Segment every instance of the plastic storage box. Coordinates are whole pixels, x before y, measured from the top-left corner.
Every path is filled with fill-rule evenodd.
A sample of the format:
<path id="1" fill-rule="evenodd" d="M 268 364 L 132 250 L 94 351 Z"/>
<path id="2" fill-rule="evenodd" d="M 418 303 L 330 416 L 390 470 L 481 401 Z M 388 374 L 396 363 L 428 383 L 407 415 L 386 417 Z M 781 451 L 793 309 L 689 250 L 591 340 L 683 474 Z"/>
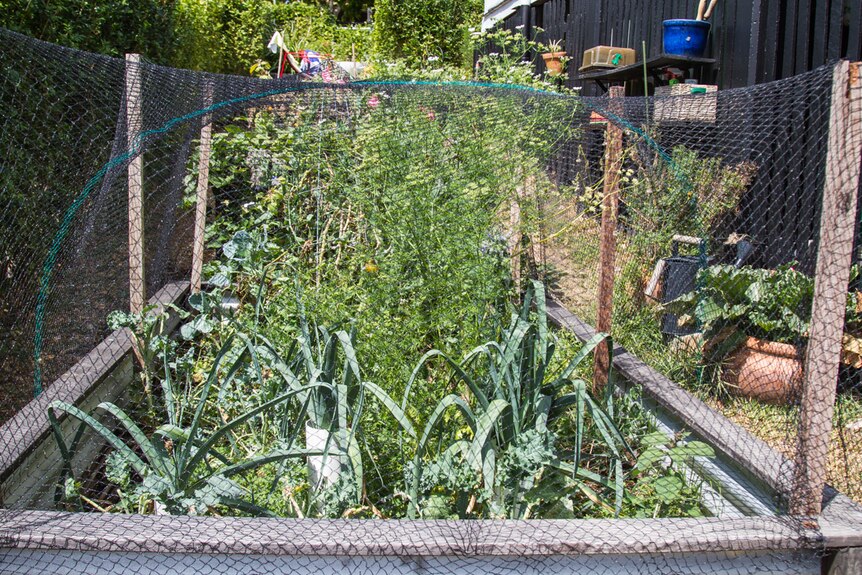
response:
<path id="1" fill-rule="evenodd" d="M 615 68 L 630 65 L 635 63 L 635 50 L 627 48 L 623 48 L 607 46 L 596 46 L 585 51 L 583 55 L 582 65 L 579 69 L 580 72 L 588 71 L 599 68 Z"/>

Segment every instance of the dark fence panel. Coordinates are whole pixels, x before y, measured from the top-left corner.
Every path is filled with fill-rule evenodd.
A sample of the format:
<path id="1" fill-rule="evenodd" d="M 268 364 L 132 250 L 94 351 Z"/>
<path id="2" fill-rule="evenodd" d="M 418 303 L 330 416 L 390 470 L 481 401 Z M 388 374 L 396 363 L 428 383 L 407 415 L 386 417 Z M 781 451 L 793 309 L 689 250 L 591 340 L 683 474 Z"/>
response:
<path id="1" fill-rule="evenodd" d="M 815 68 L 837 58 L 862 59 L 862 2 L 858 0 L 720 0 L 713 15 L 708 54 L 717 60 L 713 78 L 705 79 L 715 82 L 723 89 L 746 86 L 792 76 Z M 541 41 L 561 39 L 573 60 L 571 70 L 578 69 L 583 50 L 601 44 L 633 48 L 641 58 L 642 42 L 646 43 L 648 57 L 662 52 L 662 21 L 671 18 L 695 18 L 696 3 L 690 0 L 548 0 L 529 7 L 529 24 L 545 29 L 536 36 Z M 522 10 L 517 10 L 503 25 L 511 31 L 524 24 Z M 582 86 L 587 94 L 596 93 L 595 85 L 572 80 L 573 85 Z"/>
<path id="2" fill-rule="evenodd" d="M 721 0 L 714 11 L 707 55 L 717 60 L 711 77 L 699 79 L 725 89 L 743 87 L 798 75 L 840 58 L 862 61 L 862 0 Z M 811 117 L 821 117 L 807 107 L 802 94 L 782 96 L 796 105 L 761 106 L 745 111 L 754 122 L 774 126 L 772 151 L 762 158 L 752 192 L 741 204 L 738 227 L 760 243 L 759 265 L 771 266 L 797 259 L 808 272 L 813 270 L 813 243 L 817 230 L 809 228 L 819 221 L 819 199 L 823 184 L 819 166 L 826 151 L 821 147 L 823 126 L 812 125 Z M 583 96 L 602 93 L 596 83 L 575 80 L 583 51 L 595 45 L 610 45 L 633 48 L 641 60 L 645 41 L 648 58 L 662 53 L 662 20 L 674 18 L 695 18 L 696 3 L 690 0 L 550 0 L 530 6 L 529 23 L 545 30 L 535 34 L 538 41 L 562 40 L 570 57 L 570 86 L 581 87 Z M 525 11 L 518 11 L 503 23 L 508 30 L 531 30 L 531 25 L 521 29 Z M 557 165 L 557 178 L 566 180 L 572 170 Z M 639 81 L 631 92 L 638 94 L 643 88 Z M 725 158 L 734 162 L 747 158 Z M 536 58 L 540 71 L 544 65 Z M 773 120 L 764 123 L 764 115 Z"/>

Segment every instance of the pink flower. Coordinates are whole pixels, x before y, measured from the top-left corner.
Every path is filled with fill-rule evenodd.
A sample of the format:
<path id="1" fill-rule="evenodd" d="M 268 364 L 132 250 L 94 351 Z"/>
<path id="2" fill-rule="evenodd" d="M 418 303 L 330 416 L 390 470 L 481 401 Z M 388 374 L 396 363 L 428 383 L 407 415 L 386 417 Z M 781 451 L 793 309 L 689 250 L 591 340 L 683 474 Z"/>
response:
<path id="1" fill-rule="evenodd" d="M 419 110 L 426 113 L 427 117 L 429 121 L 435 121 L 436 119 L 436 115 L 433 109 L 425 107 L 426 106 L 419 106 Z"/>
<path id="2" fill-rule="evenodd" d="M 367 102 L 367 105 L 372 108 L 376 108 L 380 105 L 380 101 L 379 97 L 375 94 L 371 96 Z"/>

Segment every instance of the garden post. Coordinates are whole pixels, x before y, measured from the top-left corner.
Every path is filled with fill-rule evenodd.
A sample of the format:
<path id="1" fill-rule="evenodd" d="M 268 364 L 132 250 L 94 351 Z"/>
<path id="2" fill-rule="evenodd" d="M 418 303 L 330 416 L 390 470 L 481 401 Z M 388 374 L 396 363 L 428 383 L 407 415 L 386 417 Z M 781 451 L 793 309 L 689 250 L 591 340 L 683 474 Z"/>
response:
<path id="1" fill-rule="evenodd" d="M 520 265 L 522 241 L 521 226 L 521 214 L 520 203 L 523 192 L 521 187 L 518 187 L 511 201 L 510 208 L 510 223 L 509 221 L 510 233 L 507 246 L 510 257 L 510 262 L 513 286 L 514 290 L 514 301 L 519 302 L 521 294 L 521 265 Z"/>
<path id="2" fill-rule="evenodd" d="M 860 79 L 860 64 L 844 61 L 835 66 L 833 77 L 826 168 L 812 306 L 812 315 L 804 367 L 804 375 L 799 424 L 799 449 L 795 470 L 794 499 L 791 503 L 791 513 L 795 515 L 818 515 L 821 510 L 822 495 L 827 476 L 827 461 L 843 333 L 846 301 L 855 231 L 862 145 L 862 83 Z"/>
<path id="3" fill-rule="evenodd" d="M 127 140 L 129 151 L 132 155 L 128 168 L 128 210 L 129 280 L 130 312 L 139 313 L 143 310 L 145 299 L 143 202 L 143 155 L 141 150 L 135 150 L 136 140 L 142 129 L 141 75 L 140 54 L 126 54 L 125 85 Z"/>
<path id="4" fill-rule="evenodd" d="M 201 281 L 204 246 L 210 156 L 211 152 L 211 114 L 207 113 L 202 118 L 202 125 L 200 135 L 200 152 L 198 170 L 196 205 L 191 277 L 191 293 L 198 293 L 201 289 Z M 203 89 L 203 105 L 205 109 L 212 105 L 213 97 L 213 87 L 210 81 L 205 81 Z"/>
<path id="5" fill-rule="evenodd" d="M 597 297 L 598 307 L 596 328 L 599 332 L 610 333 L 612 325 L 617 216 L 619 197 L 619 182 L 622 165 L 623 131 L 614 121 L 608 119 L 606 128 L 603 186 L 600 255 L 599 285 Z M 607 342 L 603 342 L 596 348 L 595 355 L 593 385 L 594 391 L 600 390 L 607 384 L 610 365 L 610 355 Z M 610 88 L 609 94 L 610 98 L 620 98 L 624 96 L 624 86 L 615 86 Z"/>

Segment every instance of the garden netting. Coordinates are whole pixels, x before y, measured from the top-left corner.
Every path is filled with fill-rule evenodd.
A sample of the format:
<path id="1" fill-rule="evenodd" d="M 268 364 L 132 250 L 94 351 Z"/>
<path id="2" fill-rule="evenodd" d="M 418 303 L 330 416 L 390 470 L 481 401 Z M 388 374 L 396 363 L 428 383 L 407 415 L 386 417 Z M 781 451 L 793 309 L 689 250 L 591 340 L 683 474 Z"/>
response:
<path id="1" fill-rule="evenodd" d="M 606 547 L 621 572 L 748 572 L 752 565 L 805 573 L 811 558 L 800 550 L 822 546 L 816 523 L 793 516 L 818 514 L 823 481 L 862 502 L 862 298 L 858 282 L 858 158 L 834 157 L 843 139 L 857 139 L 858 124 L 835 131 L 837 65 L 751 88 L 657 97 L 590 98 L 497 85 L 367 81 L 340 84 L 219 76 L 82 53 L 0 30 L 0 404 L 3 525 L 0 546 L 68 549 L 48 559 L 26 550 L 7 555 L 10 572 L 106 567 L 92 552 L 148 535 L 171 516 L 210 516 L 181 523 L 180 534 L 207 534 L 207 544 L 132 546 L 128 552 L 241 553 L 232 544 L 264 525 L 271 530 L 256 551 L 271 557 L 270 569 L 288 568 L 273 554 L 350 555 L 353 548 L 374 548 L 375 566 L 342 563 L 342 569 L 400 570 L 419 568 L 385 556 L 407 553 L 372 525 L 382 519 L 451 520 L 403 527 L 428 540 L 428 572 L 459 570 L 449 555 L 496 555 L 518 540 L 520 560 L 482 559 L 481 568 L 517 572 L 609 568 L 591 559 L 564 558 L 564 548 L 531 548 L 528 542 L 559 531 L 576 539 L 577 523 L 545 523 L 546 519 L 609 521 Z M 735 519 L 784 517 L 773 547 L 736 544 Z M 25 509 L 75 513 L 50 539 L 21 536 L 39 518 Z M 836 218 L 833 243 L 821 242 L 824 204 L 830 213 L 853 208 L 852 230 Z M 152 559 L 167 573 L 201 568 L 190 556 Z M 308 531 L 260 520 L 257 515 L 306 519 Z M 457 523 L 477 519 L 535 519 L 534 528 L 512 523 Z M 691 518 L 693 527 L 675 532 L 657 518 Z M 289 565 L 297 572 L 319 571 L 326 564 L 311 559 Z M 615 539 L 613 524 L 626 519 L 631 536 Z M 353 519 L 357 525 L 333 527 L 313 519 Z M 779 554 L 796 545 L 802 554 L 796 564 Z M 666 552 L 660 560 L 628 557 L 632 553 Z M 760 554 L 748 564 L 735 553 L 753 548 Z M 698 541 L 708 558 L 685 559 Z M 196 237 L 203 268 L 194 271 Z M 123 524 L 123 514 L 152 516 Z M 130 571 L 150 568 L 128 557 Z M 249 568 L 236 556 L 231 569 Z"/>

